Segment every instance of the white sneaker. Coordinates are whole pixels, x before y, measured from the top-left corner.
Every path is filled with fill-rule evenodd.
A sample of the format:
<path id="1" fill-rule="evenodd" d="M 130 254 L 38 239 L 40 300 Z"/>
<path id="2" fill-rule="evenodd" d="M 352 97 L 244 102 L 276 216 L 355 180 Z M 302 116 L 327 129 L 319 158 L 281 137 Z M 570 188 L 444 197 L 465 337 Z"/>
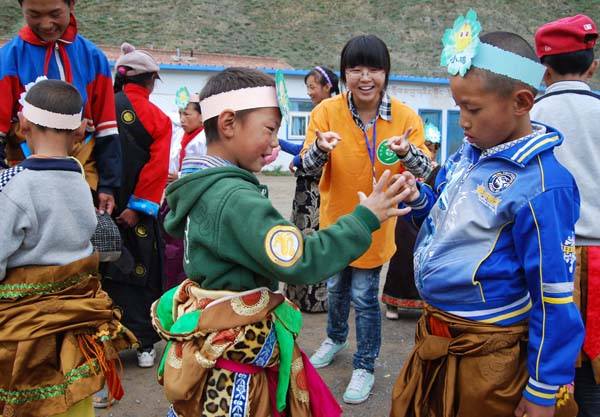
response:
<path id="1" fill-rule="evenodd" d="M 335 355 L 342 350 L 348 346 L 347 340 L 340 344 L 336 344 L 331 338 L 327 338 L 320 346 L 316 352 L 310 357 L 310 361 L 312 365 L 316 368 L 322 368 L 328 366 L 333 360 Z"/>
<path id="2" fill-rule="evenodd" d="M 351 404 L 358 404 L 367 400 L 374 384 L 374 375 L 365 369 L 354 369 L 350 382 L 347 387 L 343 397 L 344 402 Z"/>
<path id="3" fill-rule="evenodd" d="M 156 352 L 154 348 L 152 348 L 149 350 L 145 349 L 137 351 L 137 355 L 138 365 L 141 368 L 148 368 L 153 367 L 155 362 L 156 356 Z"/>

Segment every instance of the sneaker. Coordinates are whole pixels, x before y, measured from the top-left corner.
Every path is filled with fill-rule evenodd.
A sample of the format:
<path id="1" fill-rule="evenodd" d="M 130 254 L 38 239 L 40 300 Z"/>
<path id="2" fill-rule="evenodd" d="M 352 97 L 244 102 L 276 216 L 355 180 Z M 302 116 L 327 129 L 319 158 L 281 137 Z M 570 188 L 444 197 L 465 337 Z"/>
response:
<path id="1" fill-rule="evenodd" d="M 354 369 L 351 380 L 346 389 L 343 395 L 343 401 L 350 404 L 358 404 L 367 400 L 374 384 L 374 374 L 364 369 Z"/>
<path id="2" fill-rule="evenodd" d="M 104 385 L 103 389 L 95 393 L 92 398 L 94 408 L 98 408 L 103 409 L 109 407 L 116 402 L 115 398 L 111 398 L 109 401 L 108 394 L 108 390 L 106 385 Z"/>
<path id="3" fill-rule="evenodd" d="M 332 361 L 335 355 L 342 350 L 348 346 L 348 342 L 346 341 L 340 344 L 336 344 L 331 338 L 327 338 L 321 345 L 315 353 L 311 356 L 310 361 L 312 365 L 316 368 L 322 368 L 328 366 Z"/>
<path id="4" fill-rule="evenodd" d="M 156 356 L 156 352 L 154 348 L 143 348 L 138 350 L 137 353 L 138 366 L 141 368 L 149 368 L 154 366 Z"/>
<path id="5" fill-rule="evenodd" d="M 399 318 L 399 312 L 397 307 L 388 305 L 387 308 L 385 315 L 386 319 L 391 320 L 398 320 Z"/>

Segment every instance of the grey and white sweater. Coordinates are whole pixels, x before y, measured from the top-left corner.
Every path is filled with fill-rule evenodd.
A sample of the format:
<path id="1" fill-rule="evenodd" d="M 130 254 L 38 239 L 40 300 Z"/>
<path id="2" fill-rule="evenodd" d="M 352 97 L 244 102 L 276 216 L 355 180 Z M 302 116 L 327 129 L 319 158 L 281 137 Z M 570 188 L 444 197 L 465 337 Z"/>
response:
<path id="1" fill-rule="evenodd" d="M 598 193 L 598 180 L 600 176 L 600 96 L 593 93 L 588 85 L 581 81 L 562 81 L 551 85 L 547 89 L 544 96 L 538 98 L 530 114 L 531 119 L 554 127 L 563 134 L 564 140 L 561 146 L 555 148 L 554 153 L 559 162 L 569 170 L 575 179 L 580 193 L 581 202 L 580 217 L 575 227 L 576 241 L 576 246 L 600 246 L 600 223 L 597 219 L 600 212 L 600 193 Z"/>
<path id="2" fill-rule="evenodd" d="M 24 266 L 64 265 L 91 255 L 93 250 L 90 240 L 95 230 L 97 222 L 90 189 L 82 176 L 79 165 L 71 159 L 57 159 L 30 158 L 16 166 L 0 172 L 0 281 L 4 280 L 7 269 Z"/>

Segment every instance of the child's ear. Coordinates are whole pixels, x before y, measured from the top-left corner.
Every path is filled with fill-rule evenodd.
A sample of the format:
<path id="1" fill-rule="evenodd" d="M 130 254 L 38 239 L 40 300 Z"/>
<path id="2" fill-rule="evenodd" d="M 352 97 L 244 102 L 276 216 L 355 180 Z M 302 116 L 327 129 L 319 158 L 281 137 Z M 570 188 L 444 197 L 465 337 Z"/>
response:
<path id="1" fill-rule="evenodd" d="M 535 98 L 532 92 L 528 89 L 519 89 L 514 94 L 514 108 L 516 116 L 521 116 L 527 114 L 532 109 L 534 102 Z"/>
<path id="2" fill-rule="evenodd" d="M 599 63 L 598 59 L 595 59 L 587 70 L 584 75 L 587 79 L 591 79 L 593 76 L 598 67 Z"/>
<path id="3" fill-rule="evenodd" d="M 234 134 L 234 129 L 236 121 L 235 114 L 233 110 L 226 109 L 221 112 L 218 117 L 217 124 L 218 129 L 219 133 L 223 135 L 226 138 L 231 138 Z"/>
<path id="4" fill-rule="evenodd" d="M 31 131 L 31 126 L 29 120 L 23 116 L 22 112 L 18 112 L 18 116 L 20 128 L 21 131 L 24 136 L 30 133 Z"/>
<path id="5" fill-rule="evenodd" d="M 72 135 L 73 139 L 73 144 L 76 143 L 82 142 L 85 138 L 85 131 L 87 124 L 87 119 L 84 118 L 81 123 L 81 124 L 78 128 L 74 130 Z"/>

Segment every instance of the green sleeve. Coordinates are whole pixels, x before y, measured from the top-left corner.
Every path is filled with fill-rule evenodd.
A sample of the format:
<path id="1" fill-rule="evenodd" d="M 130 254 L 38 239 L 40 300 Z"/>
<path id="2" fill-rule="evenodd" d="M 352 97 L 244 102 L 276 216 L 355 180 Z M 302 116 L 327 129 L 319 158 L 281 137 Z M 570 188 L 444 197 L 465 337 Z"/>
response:
<path id="1" fill-rule="evenodd" d="M 292 284 L 311 284 L 319 282 L 339 272 L 368 249 L 372 240 L 371 234 L 380 227 L 379 219 L 367 208 L 359 205 L 352 213 L 339 218 L 337 222 L 329 227 L 304 238 L 298 228 L 288 221 L 274 208 L 269 200 L 253 190 L 245 189 L 237 189 L 231 193 L 223 204 L 216 237 L 217 251 L 220 257 L 233 260 L 258 274 Z"/>

